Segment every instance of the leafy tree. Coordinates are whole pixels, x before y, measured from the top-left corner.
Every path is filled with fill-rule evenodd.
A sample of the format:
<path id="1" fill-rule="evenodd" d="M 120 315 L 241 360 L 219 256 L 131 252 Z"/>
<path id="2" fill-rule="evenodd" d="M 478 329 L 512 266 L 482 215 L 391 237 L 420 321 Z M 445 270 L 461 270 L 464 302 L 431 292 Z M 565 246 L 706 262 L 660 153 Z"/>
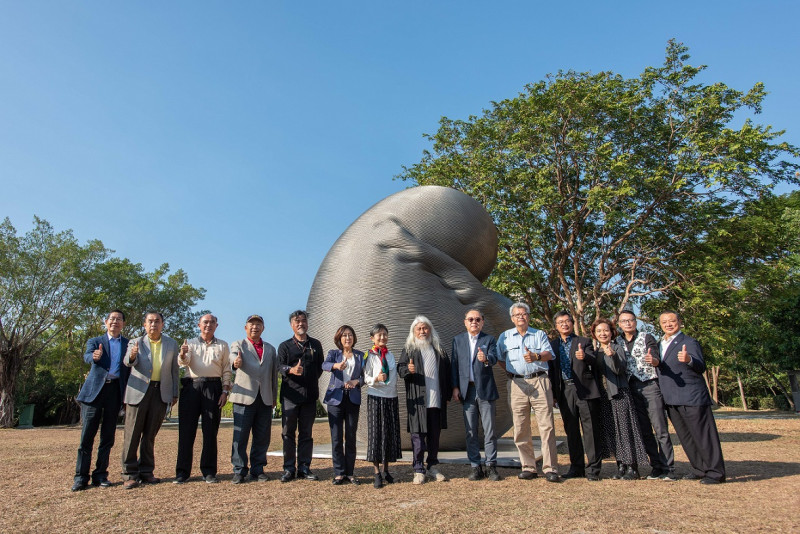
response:
<path id="1" fill-rule="evenodd" d="M 425 150 L 421 162 L 404 169 L 399 178 L 421 185 L 442 185 L 457 188 L 481 201 L 493 217 L 501 234 L 497 266 L 487 282 L 494 290 L 526 300 L 541 324 L 551 325 L 556 310 L 567 309 L 575 316 L 579 332 L 595 317 L 637 305 L 687 280 L 679 262 L 713 226 L 735 212 L 741 199 L 765 195 L 777 181 L 794 181 L 798 165 L 779 160 L 800 154 L 795 147 L 778 140 L 782 133 L 746 120 L 739 128 L 733 125 L 747 109 L 758 114 L 766 93 L 761 83 L 742 93 L 721 83 L 705 84 L 696 79 L 705 67 L 689 66 L 687 48 L 670 40 L 663 67 L 647 67 L 639 77 L 627 79 L 611 72 L 593 73 L 560 72 L 530 85 L 517 97 L 493 103 L 482 115 L 462 120 L 441 119 L 438 133 L 425 136 L 433 142 L 432 151 Z"/>
<path id="2" fill-rule="evenodd" d="M 77 394 L 87 367 L 82 358 L 86 339 L 103 331 L 102 318 L 112 309 L 118 308 L 126 313 L 125 335 L 142 335 L 144 311 L 155 310 L 164 313 L 167 332 L 179 338 L 190 337 L 202 312 L 193 312 L 192 308 L 205 295 L 205 289 L 190 286 L 186 273 L 180 270 L 170 274 L 168 265 L 164 264 L 151 273 L 145 272 L 141 265 L 117 258 L 97 240 L 81 246 L 69 230 L 57 234 L 50 224 L 36 217 L 33 230 L 20 237 L 8 218 L 0 226 L 0 427 L 7 427 L 13 424 L 16 388 L 21 372 L 25 382 L 20 392 L 22 402 L 37 402 L 44 414 L 59 421 L 72 418 L 75 413 L 70 405 Z M 41 390 L 45 385 L 53 390 L 43 396 Z"/>

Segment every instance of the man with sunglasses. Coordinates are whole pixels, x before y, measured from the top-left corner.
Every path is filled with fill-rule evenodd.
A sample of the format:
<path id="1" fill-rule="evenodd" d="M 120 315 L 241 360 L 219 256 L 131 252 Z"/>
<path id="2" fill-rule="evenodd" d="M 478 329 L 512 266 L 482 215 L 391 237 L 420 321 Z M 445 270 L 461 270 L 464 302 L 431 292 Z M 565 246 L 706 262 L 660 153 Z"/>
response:
<path id="1" fill-rule="evenodd" d="M 498 361 L 497 345 L 494 337 L 483 332 L 484 316 L 478 309 L 470 309 L 466 314 L 464 322 L 467 331 L 455 336 L 452 343 L 451 376 L 453 387 L 452 402 L 461 401 L 463 410 L 466 435 L 467 454 L 473 471 L 469 476 L 469 481 L 476 481 L 486 477 L 493 481 L 502 480 L 496 469 L 497 455 L 497 438 L 494 427 L 496 412 L 496 401 L 499 396 L 493 373 L 493 367 Z M 479 412 L 484 432 L 484 452 L 487 471 L 485 476 L 481 467 L 478 419 Z"/>

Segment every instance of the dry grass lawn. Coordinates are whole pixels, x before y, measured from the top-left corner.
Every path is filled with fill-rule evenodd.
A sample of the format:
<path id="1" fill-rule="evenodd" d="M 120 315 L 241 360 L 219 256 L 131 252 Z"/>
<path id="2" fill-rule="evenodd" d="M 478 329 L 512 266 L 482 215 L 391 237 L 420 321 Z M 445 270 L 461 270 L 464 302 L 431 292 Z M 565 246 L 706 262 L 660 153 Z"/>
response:
<path id="1" fill-rule="evenodd" d="M 468 466 L 443 466 L 451 481 L 412 486 L 410 464 L 399 464 L 393 470 L 400 482 L 378 491 L 371 486 L 372 466 L 358 461 L 355 472 L 365 482 L 360 486 L 333 486 L 331 461 L 315 459 L 312 468 L 323 480 L 279 483 L 280 458 L 269 457 L 268 471 L 273 481 L 231 486 L 229 455 L 232 427 L 220 429 L 220 484 L 208 485 L 197 478 L 182 486 L 171 485 L 177 449 L 177 428 L 163 428 L 156 441 L 156 474 L 169 482 L 125 492 L 119 484 L 107 489 L 94 488 L 73 494 L 70 490 L 80 427 L 0 430 L 0 532 L 105 532 L 282 532 L 581 532 L 798 532 L 800 523 L 800 417 L 746 419 L 718 419 L 729 482 L 715 487 L 688 481 L 602 481 L 570 480 L 560 484 L 517 480 L 515 470 L 501 469 L 503 482 L 467 482 Z M 112 481 L 119 482 L 120 428 L 112 455 Z M 315 424 L 315 441 L 329 442 L 328 424 Z M 686 457 L 679 446 L 675 447 L 679 474 L 687 471 Z M 271 450 L 280 449 L 280 427 L 273 426 Z M 612 462 L 605 463 L 603 476 L 612 474 Z M 563 467 L 569 461 L 566 454 L 559 455 Z M 563 439 L 563 428 L 558 424 L 559 439 Z"/>

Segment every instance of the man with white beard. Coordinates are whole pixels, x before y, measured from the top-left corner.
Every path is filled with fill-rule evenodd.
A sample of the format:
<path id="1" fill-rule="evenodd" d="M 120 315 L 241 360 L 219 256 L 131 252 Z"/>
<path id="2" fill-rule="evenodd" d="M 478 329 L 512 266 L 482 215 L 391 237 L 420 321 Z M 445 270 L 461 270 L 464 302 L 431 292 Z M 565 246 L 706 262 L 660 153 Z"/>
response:
<path id="1" fill-rule="evenodd" d="M 408 421 L 408 430 L 411 434 L 414 475 L 413 484 L 424 484 L 426 477 L 445 482 L 447 479 L 437 468 L 438 463 L 439 441 L 441 430 L 447 428 L 446 415 L 446 403 L 452 391 L 450 380 L 450 361 L 447 353 L 441 346 L 439 338 L 430 320 L 423 316 L 417 316 L 411 324 L 410 331 L 398 363 L 398 375 L 405 380 Z M 427 450 L 427 472 L 424 459 Z"/>

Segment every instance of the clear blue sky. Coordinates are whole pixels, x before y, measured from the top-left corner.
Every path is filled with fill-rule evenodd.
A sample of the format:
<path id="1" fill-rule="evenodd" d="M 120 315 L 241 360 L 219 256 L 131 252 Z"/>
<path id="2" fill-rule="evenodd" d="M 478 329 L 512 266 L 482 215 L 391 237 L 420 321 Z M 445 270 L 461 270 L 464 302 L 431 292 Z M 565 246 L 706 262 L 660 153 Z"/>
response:
<path id="1" fill-rule="evenodd" d="M 118 2 L 0 1 L 0 217 L 9 216 L 20 233 L 29 230 L 34 213 L 61 230 L 71 228 L 82 242 L 93 238 L 150 270 L 164 262 L 188 272 L 191 283 L 208 291 L 203 306 L 220 316 L 219 336 L 230 341 L 242 337 L 244 319 L 251 313 L 261 313 L 267 320 L 265 338 L 275 345 L 290 336 L 287 313 L 305 305 L 316 270 L 333 242 L 356 217 L 382 198 L 408 186 L 391 178 L 418 160 L 427 144 L 420 134 L 436 132 L 439 117 L 465 118 L 560 69 L 591 71 L 611 70 L 635 77 L 648 65 L 661 65 L 667 40 L 674 37 L 691 47 L 692 63 L 710 65 L 703 78 L 744 90 L 761 80 L 770 93 L 758 122 L 787 130 L 784 140 L 800 146 L 798 75 L 800 5 L 797 1 L 625 2 L 382 2 L 370 1 L 316 2 L 220 1 Z"/>

